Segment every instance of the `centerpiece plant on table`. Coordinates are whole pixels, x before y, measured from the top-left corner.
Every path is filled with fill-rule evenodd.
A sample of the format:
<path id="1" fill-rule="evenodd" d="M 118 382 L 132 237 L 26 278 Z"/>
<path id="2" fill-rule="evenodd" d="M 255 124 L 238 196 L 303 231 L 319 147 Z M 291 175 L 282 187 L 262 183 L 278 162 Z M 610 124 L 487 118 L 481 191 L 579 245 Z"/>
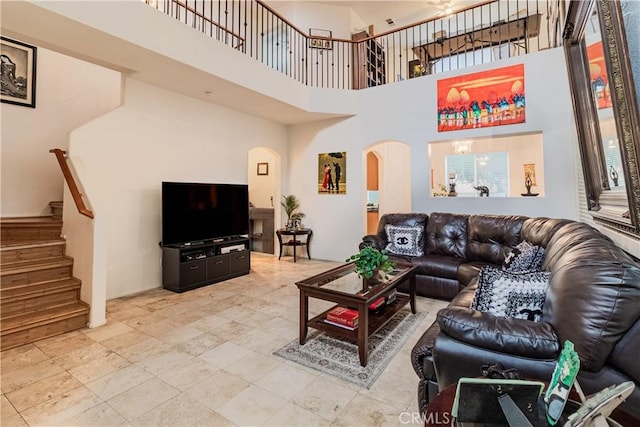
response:
<path id="1" fill-rule="evenodd" d="M 346 259 L 346 262 L 354 262 L 356 272 L 359 277 L 373 283 L 379 278 L 386 280 L 388 276 L 394 269 L 394 263 L 389 258 L 385 250 L 379 250 L 371 246 L 366 246 L 357 253 Z"/>

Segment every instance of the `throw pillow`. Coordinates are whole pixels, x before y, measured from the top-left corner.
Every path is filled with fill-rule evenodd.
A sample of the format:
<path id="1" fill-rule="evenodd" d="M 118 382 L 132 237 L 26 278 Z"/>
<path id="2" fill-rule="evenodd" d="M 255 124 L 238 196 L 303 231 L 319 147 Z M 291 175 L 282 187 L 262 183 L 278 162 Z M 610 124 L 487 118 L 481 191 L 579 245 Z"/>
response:
<path id="1" fill-rule="evenodd" d="M 420 226 L 395 226 L 388 224 L 385 227 L 388 243 L 385 249 L 389 253 L 398 255 L 415 256 L 422 256 L 424 252 L 422 247 L 420 244 L 422 236 L 424 232 L 424 228 Z"/>
<path id="2" fill-rule="evenodd" d="M 516 318 L 531 320 L 537 322 L 542 321 L 542 309 L 545 301 L 550 275 L 549 271 L 513 272 L 505 271 L 494 267 L 486 266 L 481 269 L 478 280 L 478 285 L 470 308 L 489 313 L 499 317 Z"/>
<path id="3" fill-rule="evenodd" d="M 540 246 L 534 245 L 526 241 L 523 241 L 514 248 L 511 251 L 505 258 L 503 265 L 503 270 L 513 272 L 536 271 L 541 271 L 545 255 L 545 249 Z"/>

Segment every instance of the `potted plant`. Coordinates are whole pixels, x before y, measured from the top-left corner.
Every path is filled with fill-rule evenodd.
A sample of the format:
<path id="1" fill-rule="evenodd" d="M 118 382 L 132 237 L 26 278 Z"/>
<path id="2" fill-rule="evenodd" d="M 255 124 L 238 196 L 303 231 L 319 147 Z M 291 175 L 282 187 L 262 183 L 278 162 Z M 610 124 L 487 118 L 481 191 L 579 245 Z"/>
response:
<path id="1" fill-rule="evenodd" d="M 301 219 L 305 217 L 305 214 L 299 210 L 300 208 L 300 203 L 295 195 L 282 195 L 283 199 L 281 205 L 284 209 L 287 216 L 287 220 L 286 227 L 289 228 L 293 227 L 296 223 L 301 221 Z"/>
<path id="2" fill-rule="evenodd" d="M 355 266 L 355 270 L 358 276 L 371 283 L 375 283 L 379 278 L 386 279 L 387 274 L 391 273 L 394 268 L 394 264 L 389 258 L 385 250 L 379 250 L 371 246 L 366 246 L 357 253 L 346 259 L 346 262 L 354 262 Z"/>

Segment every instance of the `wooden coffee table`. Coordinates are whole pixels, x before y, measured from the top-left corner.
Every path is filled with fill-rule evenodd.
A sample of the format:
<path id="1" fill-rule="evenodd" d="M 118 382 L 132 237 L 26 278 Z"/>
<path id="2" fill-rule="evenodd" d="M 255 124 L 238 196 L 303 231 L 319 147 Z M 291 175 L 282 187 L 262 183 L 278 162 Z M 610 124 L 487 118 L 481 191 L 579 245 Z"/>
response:
<path id="1" fill-rule="evenodd" d="M 416 286 L 415 277 L 416 267 L 410 264 L 397 262 L 395 269 L 388 280 L 371 286 L 366 286 L 361 278 L 356 275 L 354 263 L 349 263 L 295 283 L 300 290 L 300 345 L 306 342 L 308 327 L 336 335 L 352 339 L 357 342 L 361 366 L 366 366 L 368 354 L 368 337 L 384 326 L 398 311 L 409 303 L 412 313 L 416 314 L 415 301 Z M 334 306 L 309 320 L 308 301 L 310 297 L 336 303 L 338 305 L 357 309 L 359 313 L 359 326 L 353 330 L 346 329 L 326 323 L 326 313 Z M 395 301 L 374 313 L 369 311 L 369 305 L 380 297 L 388 294 L 406 280 L 410 280 L 410 290 L 409 295 L 398 293 Z"/>

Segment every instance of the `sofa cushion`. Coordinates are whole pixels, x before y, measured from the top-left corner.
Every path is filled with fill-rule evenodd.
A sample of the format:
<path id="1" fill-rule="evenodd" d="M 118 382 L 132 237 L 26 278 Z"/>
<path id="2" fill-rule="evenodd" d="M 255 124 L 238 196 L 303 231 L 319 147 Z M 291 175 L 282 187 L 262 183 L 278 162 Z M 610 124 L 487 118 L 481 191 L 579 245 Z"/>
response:
<path id="1" fill-rule="evenodd" d="M 503 265 L 503 270 L 513 272 L 540 271 L 542 268 L 545 256 L 545 249 L 540 246 L 532 244 L 526 241 L 523 241 L 513 248 L 509 254 L 505 258 Z"/>
<path id="2" fill-rule="evenodd" d="M 520 236 L 523 223 L 527 218 L 523 216 L 479 215 L 471 215 L 468 219 L 468 240 L 466 258 L 471 261 L 482 261 L 498 265 L 502 264 L 506 255 L 510 252 L 511 248 L 518 244 L 522 240 Z"/>
<path id="3" fill-rule="evenodd" d="M 386 251 L 393 254 L 412 256 L 423 256 L 423 247 L 421 244 L 424 231 L 424 227 L 420 226 L 395 226 L 388 223 L 385 228 L 388 243 L 386 247 Z"/>
<path id="4" fill-rule="evenodd" d="M 424 256 L 412 258 L 412 263 L 418 267 L 416 274 L 426 275 L 449 279 L 457 280 L 457 274 L 458 266 L 464 262 L 463 259 L 451 256 L 439 255 L 426 255 Z"/>
<path id="5" fill-rule="evenodd" d="M 426 253 L 454 256 L 460 258 L 465 259 L 466 255 L 468 235 L 468 215 L 460 214 L 437 213 L 430 214 L 425 234 L 426 242 Z"/>
<path id="6" fill-rule="evenodd" d="M 437 312 L 437 321 L 443 333 L 460 342 L 496 352 L 540 359 L 557 357 L 560 346 L 554 330 L 550 325 L 544 322 L 535 323 L 520 319 L 509 319 L 496 316 L 468 308 L 450 306 Z M 485 359 L 477 364 L 486 363 Z M 436 340 L 435 353 L 438 349 Z"/>
<path id="7" fill-rule="evenodd" d="M 494 267 L 483 267 L 480 272 L 478 280 L 478 285 L 470 308 L 489 313 L 499 317 L 516 318 L 540 322 L 542 318 L 542 310 L 545 300 L 550 274 L 549 272 L 512 272 L 504 271 Z"/>

